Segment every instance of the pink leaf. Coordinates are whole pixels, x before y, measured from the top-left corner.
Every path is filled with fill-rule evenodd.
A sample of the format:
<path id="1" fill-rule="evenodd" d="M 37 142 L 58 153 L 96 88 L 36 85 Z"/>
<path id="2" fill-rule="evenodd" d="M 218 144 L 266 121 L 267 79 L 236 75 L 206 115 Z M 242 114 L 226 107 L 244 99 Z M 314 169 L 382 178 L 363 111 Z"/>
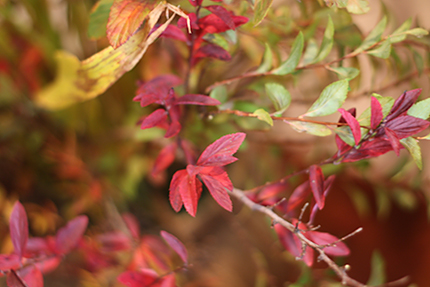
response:
<path id="1" fill-rule="evenodd" d="M 232 203 L 230 198 L 227 192 L 228 189 L 230 191 L 234 188 L 226 172 L 222 168 L 218 167 L 210 167 L 203 170 L 198 174 L 207 187 L 212 196 L 219 205 L 225 209 L 231 212 L 232 210 Z"/>
<path id="2" fill-rule="evenodd" d="M 123 215 L 122 213 L 122 218 L 127 226 L 133 238 L 138 239 L 140 236 L 140 230 L 139 223 L 134 215 L 130 213 L 124 213 Z"/>
<path id="3" fill-rule="evenodd" d="M 172 164 L 175 158 L 175 157 L 177 146 L 175 142 L 164 147 L 160 152 L 155 162 L 151 173 L 153 176 L 156 175 L 162 171 L 163 171 Z"/>
<path id="4" fill-rule="evenodd" d="M 176 26 L 172 25 L 168 25 L 168 26 L 163 32 L 160 36 L 161 37 L 163 37 L 175 39 L 180 41 L 187 42 L 187 38 L 181 29 Z"/>
<path id="5" fill-rule="evenodd" d="M 342 114 L 342 116 L 348 125 L 351 129 L 355 142 L 356 145 L 360 142 L 361 138 L 361 134 L 360 125 L 356 118 L 351 115 L 350 113 L 345 110 L 341 108 L 337 110 Z"/>
<path id="6" fill-rule="evenodd" d="M 315 199 L 320 210 L 324 208 L 325 198 L 323 194 L 324 190 L 324 177 L 322 171 L 320 167 L 316 165 L 312 165 L 309 170 L 309 179 L 311 188 Z"/>
<path id="7" fill-rule="evenodd" d="M 187 184 L 188 176 L 188 174 L 186 170 L 178 170 L 173 176 L 170 185 L 169 199 L 172 207 L 176 212 L 179 212 L 183 204 L 183 202 L 180 193 L 180 189 L 182 188 L 186 188 Z"/>
<path id="8" fill-rule="evenodd" d="M 211 44 L 206 44 L 198 49 L 194 55 L 193 64 L 197 63 L 197 60 L 201 58 L 211 58 L 220 60 L 225 61 L 229 61 L 231 58 L 230 54 L 224 49 L 221 47 L 217 45 Z"/>
<path id="9" fill-rule="evenodd" d="M 383 116 L 382 107 L 380 103 L 375 97 L 371 97 L 371 129 L 375 130 L 379 125 L 383 118 Z"/>
<path id="10" fill-rule="evenodd" d="M 18 276 L 16 272 L 9 272 L 7 275 L 6 279 L 6 283 L 8 287 L 27 287 L 20 277 Z"/>
<path id="11" fill-rule="evenodd" d="M 26 283 L 27 287 L 42 287 L 44 286 L 43 281 L 43 277 L 42 273 L 37 267 L 33 266 L 29 266 L 23 269 L 22 269 L 17 272 L 20 278 Z"/>
<path id="12" fill-rule="evenodd" d="M 10 217 L 9 226 L 10 230 L 10 234 L 14 248 L 15 253 L 21 258 L 24 252 L 28 239 L 28 222 L 27 215 L 24 208 L 21 203 L 17 201 L 14 206 Z"/>
<path id="13" fill-rule="evenodd" d="M 172 120 L 172 121 L 169 126 L 164 137 L 167 138 L 169 138 L 175 136 L 180 132 L 181 128 L 181 124 L 176 120 Z"/>
<path id="14" fill-rule="evenodd" d="M 221 19 L 231 30 L 235 30 L 235 24 L 232 17 L 229 12 L 229 11 L 224 8 L 224 7 L 217 5 L 213 5 L 204 7 L 205 8 Z"/>
<path id="15" fill-rule="evenodd" d="M 284 211 L 287 213 L 291 212 L 294 209 L 303 203 L 311 191 L 310 188 L 309 181 L 305 181 L 305 182 L 301 184 L 297 187 L 295 189 L 289 198 L 286 210 Z"/>
<path id="16" fill-rule="evenodd" d="M 246 134 L 244 133 L 235 133 L 233 134 L 226 135 L 217 140 L 206 148 L 201 155 L 197 162 L 197 165 L 204 166 L 221 166 L 226 165 L 233 162 L 237 160 L 236 158 L 232 156 L 238 149 L 242 143 L 245 138 Z"/>
<path id="17" fill-rule="evenodd" d="M 136 93 L 137 95 L 133 100 L 137 101 L 141 101 L 141 106 L 143 107 L 156 102 L 159 104 L 162 104 L 162 100 L 167 96 L 171 88 L 175 86 L 182 84 L 182 79 L 174 75 L 165 75 L 156 77 L 142 84 L 140 84 L 138 89 Z"/>
<path id="18" fill-rule="evenodd" d="M 141 129 L 145 129 L 154 127 L 159 125 L 167 121 L 167 114 L 166 110 L 162 109 L 157 109 L 149 115 L 143 120 L 141 125 Z"/>
<path id="19" fill-rule="evenodd" d="M 422 119 L 407 115 L 403 115 L 395 118 L 387 122 L 386 127 L 392 130 L 396 135 L 400 139 L 402 139 L 414 135 L 427 128 L 430 124 L 428 121 Z"/>
<path id="20" fill-rule="evenodd" d="M 281 225 L 277 223 L 274 228 L 283 247 L 287 250 L 294 256 L 298 259 L 302 254 L 302 245 L 299 239 L 290 231 Z M 312 266 L 314 258 L 314 253 L 313 249 L 308 246 L 306 246 L 304 255 L 303 260 L 308 266 Z"/>
<path id="21" fill-rule="evenodd" d="M 312 231 L 306 233 L 306 236 L 315 243 L 322 246 L 331 244 L 335 242 L 337 243 L 333 246 L 327 247 L 324 248 L 325 253 L 335 256 L 344 256 L 349 255 L 350 251 L 348 247 L 343 242 L 336 242 L 338 241 L 338 238 L 328 233 L 322 232 Z"/>
<path id="22" fill-rule="evenodd" d="M 212 106 L 219 105 L 222 103 L 221 102 L 206 95 L 194 94 L 187 94 L 177 99 L 176 104 L 179 105 L 185 105 L 183 104 L 192 105 L 205 105 Z"/>
<path id="23" fill-rule="evenodd" d="M 326 198 L 328 194 L 336 176 L 334 175 L 330 175 L 324 182 L 324 191 L 323 196 Z M 312 208 L 312 209 L 310 216 L 308 225 L 313 223 L 318 209 L 318 205 L 316 203 Z"/>
<path id="24" fill-rule="evenodd" d="M 53 257 L 49 257 L 46 259 L 35 263 L 35 266 L 43 273 L 47 273 L 51 272 L 56 269 L 61 262 L 61 257 L 57 256 Z"/>
<path id="25" fill-rule="evenodd" d="M 180 257 L 186 266 L 188 263 L 188 253 L 185 247 L 181 241 L 171 234 L 165 231 L 161 231 L 160 233 L 163 238 L 167 243 Z"/>
<path id="26" fill-rule="evenodd" d="M 394 103 L 389 114 L 386 119 L 388 121 L 397 117 L 407 112 L 407 111 L 416 101 L 421 93 L 422 89 L 414 89 L 416 90 L 407 91 L 402 94 Z"/>
<path id="27" fill-rule="evenodd" d="M 154 271 L 152 275 L 148 272 L 131 271 L 128 271 L 121 273 L 117 278 L 118 281 L 123 284 L 129 287 L 136 287 L 149 286 L 155 282 L 158 277 L 158 276 Z"/>
<path id="28" fill-rule="evenodd" d="M 21 257 L 16 254 L 10 254 L 8 255 L 4 254 L 0 254 L 0 270 L 4 270 L 16 269 L 20 267 L 21 263 Z"/>
<path id="29" fill-rule="evenodd" d="M 65 254 L 72 250 L 76 246 L 83 235 L 87 227 L 88 223 L 88 217 L 84 215 L 81 215 L 68 222 L 65 227 L 59 229 L 56 235 L 56 250 L 58 254 Z"/>
<path id="30" fill-rule="evenodd" d="M 114 231 L 112 232 L 104 233 L 97 236 L 97 240 L 100 244 L 101 250 L 103 252 L 113 252 L 125 250 L 129 250 L 131 247 L 132 242 L 130 241 L 130 237 L 122 232 L 120 231 Z"/>

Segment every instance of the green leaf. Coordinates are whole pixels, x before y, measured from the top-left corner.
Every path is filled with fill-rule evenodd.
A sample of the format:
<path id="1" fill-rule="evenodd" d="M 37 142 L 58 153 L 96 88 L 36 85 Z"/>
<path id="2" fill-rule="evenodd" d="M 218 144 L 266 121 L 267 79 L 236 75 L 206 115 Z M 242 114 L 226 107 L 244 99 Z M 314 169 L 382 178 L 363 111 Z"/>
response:
<path id="1" fill-rule="evenodd" d="M 254 26 L 255 27 L 261 23 L 262 21 L 266 16 L 272 4 L 273 0 L 256 0 L 254 6 L 254 16 L 253 20 Z"/>
<path id="2" fill-rule="evenodd" d="M 285 75 L 289 74 L 293 72 L 297 66 L 303 53 L 304 41 L 303 33 L 300 31 L 298 35 L 294 41 L 292 45 L 291 52 L 287 60 L 282 63 L 278 68 L 274 69 L 271 73 L 275 75 Z"/>
<path id="3" fill-rule="evenodd" d="M 412 35 L 418 37 L 420 37 L 428 35 L 429 33 L 428 31 L 422 28 L 415 28 L 410 30 L 409 30 L 405 32 L 408 35 Z"/>
<path id="4" fill-rule="evenodd" d="M 367 54 L 374 56 L 379 58 L 386 59 L 390 56 L 391 50 L 391 44 L 389 40 L 385 40 L 387 41 L 384 41 L 376 48 L 367 52 Z"/>
<path id="5" fill-rule="evenodd" d="M 354 52 L 356 54 L 360 53 L 365 50 L 366 50 L 381 40 L 382 34 L 384 32 L 387 22 L 387 18 L 385 15 L 383 18 L 375 27 L 369 34 L 362 43 Z"/>
<path id="6" fill-rule="evenodd" d="M 348 80 L 346 78 L 345 80 L 341 80 L 333 83 L 324 88 L 324 89 L 319 97 L 310 108 L 303 116 L 313 117 L 329 115 L 337 111 L 337 109 L 341 107 L 346 98 L 348 92 L 349 86 Z"/>
<path id="7" fill-rule="evenodd" d="M 265 86 L 266 93 L 269 97 L 270 99 L 273 103 L 277 113 L 281 113 L 285 111 L 287 109 L 291 102 L 291 96 L 287 89 L 282 85 L 277 83 L 266 83 Z"/>
<path id="8" fill-rule="evenodd" d="M 271 126 L 273 126 L 273 121 L 270 115 L 266 110 L 262 109 L 256 109 L 258 110 L 254 111 L 253 115 L 257 116 L 258 119 L 267 123 Z"/>
<path id="9" fill-rule="evenodd" d="M 316 39 L 311 38 L 307 43 L 307 45 L 303 58 L 303 64 L 306 65 L 311 63 L 316 57 L 318 53 L 318 46 L 315 40 Z"/>
<path id="10" fill-rule="evenodd" d="M 409 18 L 397 29 L 389 36 L 389 40 L 391 43 L 395 43 L 403 41 L 406 37 L 406 36 L 405 32 L 411 27 L 412 19 L 413 18 Z"/>
<path id="11" fill-rule="evenodd" d="M 357 68 L 349 67 L 330 67 L 330 70 L 338 74 L 339 79 L 341 80 L 346 79 L 351 80 L 358 76 L 360 72 Z"/>
<path id="12" fill-rule="evenodd" d="M 108 21 L 110 10 L 114 0 L 101 0 L 94 5 L 91 12 L 89 19 L 88 30 L 88 35 L 90 39 L 95 39 L 106 36 L 106 28 Z"/>
<path id="13" fill-rule="evenodd" d="M 370 9 L 369 4 L 367 0 L 348 0 L 347 3 L 346 7 L 348 12 L 354 14 L 363 14 L 367 13 Z M 340 0 L 336 0 L 338 1 Z"/>
<path id="14" fill-rule="evenodd" d="M 284 121 L 287 123 L 291 125 L 293 129 L 299 132 L 305 132 L 312 135 L 324 137 L 332 134 L 332 132 L 328 127 L 324 125 L 306 122 L 294 121 Z"/>
<path id="15" fill-rule="evenodd" d="M 273 57 L 272 52 L 270 47 L 266 42 L 265 45 L 265 51 L 263 55 L 262 61 L 260 65 L 256 71 L 254 72 L 257 73 L 264 73 L 268 71 L 269 71 L 272 66 L 272 61 Z"/>
<path id="16" fill-rule="evenodd" d="M 371 268 L 371 274 L 369 279 L 366 285 L 375 286 L 385 283 L 385 264 L 381 254 L 377 251 L 376 251 L 372 253 Z"/>
<path id="17" fill-rule="evenodd" d="M 374 93 L 371 95 L 373 96 L 380 102 L 382 109 L 384 119 L 387 116 L 391 109 L 394 103 L 394 99 L 390 97 L 384 97 L 378 94 Z M 369 107 L 359 116 L 357 120 L 359 121 L 361 126 L 370 126 L 371 112 L 371 108 Z"/>
<path id="18" fill-rule="evenodd" d="M 334 27 L 333 22 L 330 16 L 329 17 L 323 40 L 317 56 L 316 57 L 311 63 L 314 63 L 319 62 L 325 59 L 331 51 L 333 44 Z"/>
<path id="19" fill-rule="evenodd" d="M 414 117 L 426 120 L 430 117 L 430 98 L 423 100 L 418 102 L 411 107 L 408 111 L 407 114 Z"/>
<path id="20" fill-rule="evenodd" d="M 211 91 L 209 95 L 210 97 L 218 100 L 222 103 L 224 103 L 226 102 L 228 98 L 228 94 L 227 89 L 224 84 L 216 87 L 212 90 Z"/>
<path id="21" fill-rule="evenodd" d="M 355 140 L 351 130 L 350 127 L 346 126 L 342 126 L 340 127 L 339 127 L 334 130 L 337 135 L 346 143 L 351 146 L 355 146 Z"/>
<path id="22" fill-rule="evenodd" d="M 206 34 L 203 38 L 203 39 L 208 41 L 223 48 L 224 50 L 228 50 L 229 48 L 229 44 L 228 42 L 221 34 L 217 33 L 215 34 Z"/>
<path id="23" fill-rule="evenodd" d="M 408 150 L 414 160 L 415 163 L 420 170 L 422 170 L 422 156 L 420 147 L 417 140 L 412 137 L 408 137 L 406 138 L 400 140 L 400 141 L 404 147 Z"/>
<path id="24" fill-rule="evenodd" d="M 418 71 L 418 76 L 421 76 L 422 73 L 424 68 L 424 61 L 422 56 L 414 49 L 412 49 L 413 54 L 413 58 Z"/>

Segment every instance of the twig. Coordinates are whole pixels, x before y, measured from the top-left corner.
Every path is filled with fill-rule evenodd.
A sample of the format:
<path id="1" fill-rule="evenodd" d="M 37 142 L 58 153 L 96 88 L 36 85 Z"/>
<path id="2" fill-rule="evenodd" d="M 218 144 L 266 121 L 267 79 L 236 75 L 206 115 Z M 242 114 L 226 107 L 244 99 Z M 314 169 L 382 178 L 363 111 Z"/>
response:
<path id="1" fill-rule="evenodd" d="M 313 242 L 307 238 L 300 232 L 296 232 L 296 226 L 286 220 L 277 214 L 269 208 L 256 203 L 251 200 L 245 195 L 243 191 L 235 188 L 229 193 L 233 196 L 239 200 L 251 209 L 259 212 L 264 214 L 268 216 L 275 222 L 281 225 L 296 234 L 296 235 L 302 243 L 316 250 L 319 254 L 319 258 L 327 264 L 336 274 L 341 280 L 342 284 L 347 286 L 358 287 L 364 287 L 367 286 L 353 279 L 346 274 L 345 269 L 337 265 L 331 258 L 327 256 L 322 248 L 317 244 Z"/>

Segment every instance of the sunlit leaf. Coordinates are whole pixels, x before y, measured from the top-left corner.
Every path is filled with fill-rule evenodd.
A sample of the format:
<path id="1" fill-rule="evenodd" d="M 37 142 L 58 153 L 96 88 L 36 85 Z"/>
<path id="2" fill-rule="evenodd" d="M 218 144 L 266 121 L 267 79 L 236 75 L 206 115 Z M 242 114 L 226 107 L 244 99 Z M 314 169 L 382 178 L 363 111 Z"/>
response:
<path id="1" fill-rule="evenodd" d="M 271 126 L 273 126 L 273 120 L 268 112 L 263 109 L 256 109 L 258 110 L 254 111 L 253 115 L 257 116 L 258 119 L 265 122 Z"/>
<path id="2" fill-rule="evenodd" d="M 386 59 L 390 56 L 391 50 L 391 45 L 390 41 L 386 40 L 384 41 L 374 49 L 367 51 L 367 54 L 374 56 L 379 58 Z"/>
<path id="3" fill-rule="evenodd" d="M 382 34 L 384 32 L 387 22 L 387 18 L 385 15 L 382 20 L 376 25 L 362 43 L 362 44 L 353 52 L 357 54 L 362 52 L 362 51 L 366 50 L 371 47 L 377 43 L 381 40 Z"/>
<path id="4" fill-rule="evenodd" d="M 347 3 L 346 7 L 348 12 L 355 14 L 363 14 L 367 13 L 370 9 L 369 5 L 368 0 L 348 0 Z M 338 1 L 340 0 L 336 0 Z"/>
<path id="5" fill-rule="evenodd" d="M 429 33 L 428 31 L 422 28 L 415 28 L 410 30 L 409 30 L 405 32 L 408 35 L 412 35 L 418 37 L 420 37 L 428 35 Z"/>
<path id="6" fill-rule="evenodd" d="M 346 79 L 351 80 L 358 76 L 360 72 L 360 70 L 356 68 L 352 67 L 330 67 L 330 70 L 338 74 L 339 79 L 341 80 Z"/>
<path id="7" fill-rule="evenodd" d="M 332 20 L 329 16 L 327 26 L 325 31 L 323 40 L 317 56 L 316 57 L 311 63 L 315 63 L 319 62 L 323 60 L 327 57 L 331 50 L 333 45 L 334 25 Z"/>
<path id="8" fill-rule="evenodd" d="M 138 62 L 146 51 L 149 45 L 153 43 L 166 28 L 173 19 L 173 17 L 170 18 L 155 31 L 148 35 L 148 32 L 159 18 L 165 7 L 164 5 L 160 4 L 147 16 L 151 19 L 145 22 L 146 28 L 140 30 L 135 34 L 124 44 L 116 49 L 109 47 L 81 62 L 74 56 L 63 51 L 57 52 L 56 57 L 58 65 L 58 72 L 55 81 L 36 94 L 36 103 L 41 107 L 54 110 L 65 108 L 73 104 L 89 100 L 96 97 L 102 93 L 114 83 L 126 72 L 132 69 Z"/>
<path id="9" fill-rule="evenodd" d="M 266 83 L 265 86 L 266 93 L 269 97 L 273 103 L 277 113 L 281 113 L 285 111 L 289 106 L 291 102 L 291 96 L 287 89 L 282 85 L 277 83 Z"/>
<path id="10" fill-rule="evenodd" d="M 268 43 L 265 43 L 265 51 L 260 65 L 256 71 L 254 72 L 257 73 L 263 73 L 269 71 L 272 66 L 272 57 L 273 59 L 272 51 Z"/>
<path id="11" fill-rule="evenodd" d="M 420 170 L 422 170 L 422 158 L 421 149 L 419 145 L 417 140 L 411 137 L 406 137 L 408 138 L 401 139 L 400 141 L 403 146 L 408 150 L 414 160 L 415 163 Z"/>
<path id="12" fill-rule="evenodd" d="M 327 136 L 332 134 L 332 131 L 326 126 L 325 125 L 306 122 L 294 121 L 286 121 L 287 123 L 291 125 L 293 129 L 299 132 L 305 132 L 312 135 L 319 136 L 323 136 L 321 137 Z"/>
<path id="13" fill-rule="evenodd" d="M 153 2 L 126 0 L 115 0 L 110 10 L 109 19 L 107 25 L 107 37 L 111 45 L 115 49 L 124 44 L 138 29 L 146 18 L 147 18 L 154 6 Z"/>
<path id="14" fill-rule="evenodd" d="M 430 98 L 423 100 L 416 103 L 407 111 L 407 114 L 414 117 L 426 120 L 427 119 L 430 117 Z"/>
<path id="15" fill-rule="evenodd" d="M 346 98 L 348 92 L 349 86 L 348 80 L 347 79 L 335 82 L 329 85 L 324 89 L 319 97 L 310 108 L 303 116 L 313 117 L 329 115 L 337 111 L 337 109 L 341 107 Z"/>
<path id="16" fill-rule="evenodd" d="M 110 10 L 114 0 L 101 0 L 93 6 L 89 19 L 88 28 L 88 36 L 93 39 L 102 37 L 106 35 L 106 28 L 108 21 Z"/>
<path id="17" fill-rule="evenodd" d="M 254 17 L 253 19 L 254 27 L 260 24 L 262 21 L 266 16 L 272 4 L 273 0 L 256 0 L 254 4 Z"/>
<path id="18" fill-rule="evenodd" d="M 282 63 L 281 64 L 278 68 L 274 69 L 271 73 L 275 75 L 285 75 L 289 74 L 293 72 L 297 66 L 299 62 L 303 52 L 304 42 L 304 37 L 302 32 L 300 31 L 298 35 L 294 41 L 292 45 L 291 51 L 289 56 L 287 60 Z"/>

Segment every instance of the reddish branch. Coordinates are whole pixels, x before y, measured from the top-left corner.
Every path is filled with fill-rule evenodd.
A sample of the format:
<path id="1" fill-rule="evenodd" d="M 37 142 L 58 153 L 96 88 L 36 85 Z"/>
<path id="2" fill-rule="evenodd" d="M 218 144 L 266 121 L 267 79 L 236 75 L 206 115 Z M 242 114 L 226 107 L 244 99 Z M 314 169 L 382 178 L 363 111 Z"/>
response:
<path id="1" fill-rule="evenodd" d="M 233 196 L 239 200 L 251 209 L 259 212 L 264 214 L 268 216 L 276 223 L 281 225 L 296 234 L 296 235 L 304 245 L 311 247 L 319 253 L 319 259 L 325 262 L 336 274 L 341 280 L 342 284 L 355 287 L 358 286 L 362 287 L 366 285 L 359 282 L 348 276 L 346 272 L 347 266 L 339 266 L 329 257 L 325 254 L 324 249 L 325 246 L 321 246 L 313 242 L 304 236 L 302 232 L 298 231 L 295 225 L 294 225 L 277 214 L 270 208 L 256 203 L 251 200 L 245 195 L 243 191 L 235 188 L 229 193 Z M 357 232 L 362 230 L 357 230 L 354 234 Z"/>

